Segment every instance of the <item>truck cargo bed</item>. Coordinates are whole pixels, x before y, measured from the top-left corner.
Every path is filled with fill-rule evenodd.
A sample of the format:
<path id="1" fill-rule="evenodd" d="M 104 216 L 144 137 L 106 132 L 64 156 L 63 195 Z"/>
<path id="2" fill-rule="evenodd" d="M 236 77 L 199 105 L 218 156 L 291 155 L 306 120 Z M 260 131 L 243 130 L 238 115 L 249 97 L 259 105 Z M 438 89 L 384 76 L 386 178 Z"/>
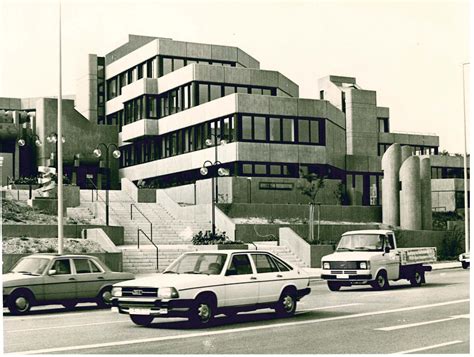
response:
<path id="1" fill-rule="evenodd" d="M 423 247 L 421 248 L 398 248 L 400 255 L 400 259 L 401 265 L 421 264 L 426 263 L 431 263 L 436 262 L 437 252 L 435 247 Z"/>

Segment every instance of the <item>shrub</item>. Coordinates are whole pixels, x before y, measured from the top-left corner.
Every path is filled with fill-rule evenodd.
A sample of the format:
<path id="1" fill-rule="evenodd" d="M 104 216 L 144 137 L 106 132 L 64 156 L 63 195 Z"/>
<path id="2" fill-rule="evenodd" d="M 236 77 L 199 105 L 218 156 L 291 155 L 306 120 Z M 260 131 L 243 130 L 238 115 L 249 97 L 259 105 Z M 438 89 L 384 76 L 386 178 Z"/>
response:
<path id="1" fill-rule="evenodd" d="M 447 231 L 441 243 L 440 251 L 438 252 L 439 260 L 456 260 L 459 254 L 463 253 L 464 229 L 456 227 L 452 231 Z"/>
<path id="2" fill-rule="evenodd" d="M 227 236 L 225 231 L 221 233 L 217 232 L 213 235 L 211 231 L 208 230 L 204 232 L 200 231 L 192 237 L 192 241 L 193 245 L 201 245 L 230 244 L 240 244 L 244 243 L 240 241 L 235 241 L 229 240 Z"/>

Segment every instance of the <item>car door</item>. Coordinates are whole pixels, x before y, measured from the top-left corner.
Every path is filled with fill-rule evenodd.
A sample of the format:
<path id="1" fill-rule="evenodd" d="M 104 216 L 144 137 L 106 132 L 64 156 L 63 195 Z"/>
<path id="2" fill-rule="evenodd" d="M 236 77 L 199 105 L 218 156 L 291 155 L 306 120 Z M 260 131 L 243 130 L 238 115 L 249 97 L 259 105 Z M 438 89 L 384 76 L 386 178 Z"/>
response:
<path id="1" fill-rule="evenodd" d="M 253 305 L 257 303 L 258 299 L 259 284 L 258 282 L 257 275 L 253 270 L 248 254 L 241 253 L 237 253 L 232 255 L 225 274 L 225 301 L 222 306 L 232 306 Z"/>
<path id="2" fill-rule="evenodd" d="M 70 258 L 55 258 L 53 261 L 48 271 L 55 270 L 54 274 L 46 274 L 44 288 L 45 296 L 45 300 L 50 301 L 54 300 L 57 301 L 75 299 L 76 297 L 76 279 L 72 271 Z"/>
<path id="3" fill-rule="evenodd" d="M 257 278 L 259 282 L 259 294 L 258 303 L 265 303 L 277 301 L 285 283 L 284 276 L 279 270 L 276 264 L 268 254 L 262 253 L 252 253 L 251 256 L 257 272 Z"/>
<path id="4" fill-rule="evenodd" d="M 74 258 L 73 261 L 75 269 L 76 275 L 77 299 L 88 299 L 93 298 L 97 296 L 104 282 L 104 274 L 100 268 L 90 259 L 86 258 Z"/>
<path id="5" fill-rule="evenodd" d="M 387 271 L 387 276 L 390 280 L 399 278 L 400 264 L 400 259 L 399 252 L 395 249 L 393 235 L 389 234 L 384 239 L 384 247 L 389 247 L 390 249 L 389 253 L 384 253 Z"/>

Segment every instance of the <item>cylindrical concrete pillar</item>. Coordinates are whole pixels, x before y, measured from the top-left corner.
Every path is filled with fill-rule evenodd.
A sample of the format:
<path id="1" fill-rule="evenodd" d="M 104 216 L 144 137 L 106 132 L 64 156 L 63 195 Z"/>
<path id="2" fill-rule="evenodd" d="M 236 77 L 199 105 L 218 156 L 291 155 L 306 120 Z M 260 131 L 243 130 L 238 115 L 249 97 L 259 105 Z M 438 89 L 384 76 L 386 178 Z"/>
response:
<path id="1" fill-rule="evenodd" d="M 431 188 L 431 166 L 430 159 L 431 158 L 428 157 L 421 159 L 420 168 L 421 201 L 422 228 L 424 230 L 432 230 L 432 211 Z"/>
<path id="2" fill-rule="evenodd" d="M 409 157 L 413 155 L 413 148 L 409 146 L 405 145 L 401 147 L 401 164 Z"/>
<path id="3" fill-rule="evenodd" d="M 402 164 L 399 172 L 401 185 L 400 196 L 400 226 L 402 229 L 415 230 L 422 230 L 421 205 L 421 195 L 420 172 L 420 158 L 417 156 L 410 156 Z"/>
<path id="4" fill-rule="evenodd" d="M 400 226 L 400 216 L 399 175 L 399 171 L 401 164 L 401 149 L 400 145 L 395 143 L 390 146 L 384 154 L 381 161 L 383 173 L 382 186 L 382 222 L 387 225 L 396 226 Z"/>

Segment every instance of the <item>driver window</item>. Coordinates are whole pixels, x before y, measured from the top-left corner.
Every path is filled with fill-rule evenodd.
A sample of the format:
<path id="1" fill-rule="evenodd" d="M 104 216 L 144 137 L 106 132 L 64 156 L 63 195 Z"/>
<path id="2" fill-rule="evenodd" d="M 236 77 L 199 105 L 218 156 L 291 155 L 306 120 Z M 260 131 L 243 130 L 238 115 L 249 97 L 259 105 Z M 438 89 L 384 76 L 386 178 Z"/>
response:
<path id="1" fill-rule="evenodd" d="M 394 238 L 392 234 L 388 234 L 387 237 L 387 242 L 388 246 L 392 249 L 394 249 Z"/>
<path id="2" fill-rule="evenodd" d="M 54 270 L 56 270 L 56 275 L 62 275 L 71 274 L 71 270 L 70 263 L 69 259 L 63 259 L 61 260 L 56 260 L 52 268 Z"/>

